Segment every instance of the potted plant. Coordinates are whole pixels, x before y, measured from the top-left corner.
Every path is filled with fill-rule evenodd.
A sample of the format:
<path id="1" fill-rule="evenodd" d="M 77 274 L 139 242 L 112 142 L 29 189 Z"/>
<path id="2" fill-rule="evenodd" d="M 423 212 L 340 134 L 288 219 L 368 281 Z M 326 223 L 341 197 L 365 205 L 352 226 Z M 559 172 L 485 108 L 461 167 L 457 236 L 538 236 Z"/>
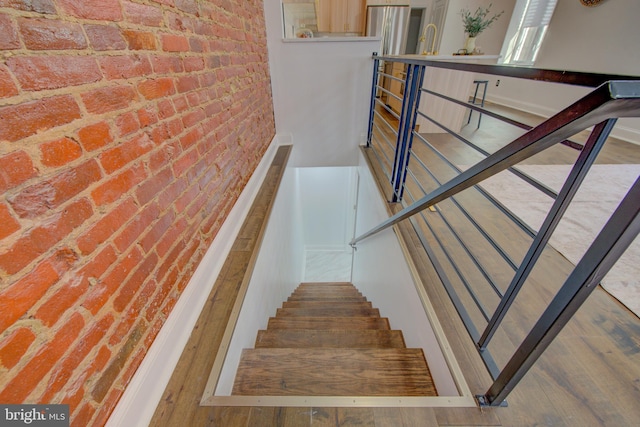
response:
<path id="1" fill-rule="evenodd" d="M 475 48 L 475 40 L 478 35 L 486 29 L 504 13 L 504 10 L 498 13 L 489 18 L 488 16 L 492 4 L 489 4 L 489 6 L 485 8 L 480 6 L 476 9 L 475 13 L 472 14 L 469 9 L 462 9 L 460 13 L 467 38 L 465 42 L 465 46 L 464 48 L 467 54 L 471 54 Z"/>

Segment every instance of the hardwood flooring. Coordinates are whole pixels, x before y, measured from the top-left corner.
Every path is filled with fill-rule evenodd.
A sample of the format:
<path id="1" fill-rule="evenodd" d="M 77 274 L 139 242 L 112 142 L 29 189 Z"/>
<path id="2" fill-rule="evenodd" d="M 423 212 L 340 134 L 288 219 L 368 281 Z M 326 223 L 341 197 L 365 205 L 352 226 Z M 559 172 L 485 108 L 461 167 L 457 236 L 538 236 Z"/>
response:
<path id="1" fill-rule="evenodd" d="M 508 407 L 492 408 L 396 408 L 352 407 L 336 408 L 314 407 L 201 407 L 199 402 L 237 293 L 237 280 L 241 279 L 241 263 L 229 262 L 223 272 L 225 278 L 216 284 L 151 421 L 153 426 L 388 426 L 625 426 L 637 425 L 640 415 L 640 320 L 601 289 L 596 290 L 508 398 Z M 396 228 L 411 253 L 409 261 L 418 273 L 472 393 L 483 394 L 491 384 L 491 380 L 472 342 L 411 225 L 405 221 Z M 573 266 L 558 254 L 549 252 L 544 255 L 550 261 L 533 290 L 525 294 L 520 318 L 510 318 L 498 341 L 513 348 L 525 328 L 537 319 L 536 313 L 554 292 L 545 284 L 555 282 L 566 276 Z M 639 163 L 638 147 L 625 143 L 608 143 L 598 161 L 614 163 Z M 454 152 L 457 164 L 472 164 L 475 154 L 442 140 L 440 148 Z M 518 250 L 518 237 L 504 230 L 514 249 Z M 491 133 L 489 120 L 483 117 L 481 131 Z M 387 185 L 378 168 L 374 168 L 381 186 Z M 546 162 L 561 161 L 560 155 L 550 154 Z M 397 205 L 387 205 L 390 211 L 399 209 Z M 561 156 L 577 155 L 569 151 Z M 251 212 L 258 216 L 260 208 Z M 240 237 L 250 239 L 249 233 Z"/>

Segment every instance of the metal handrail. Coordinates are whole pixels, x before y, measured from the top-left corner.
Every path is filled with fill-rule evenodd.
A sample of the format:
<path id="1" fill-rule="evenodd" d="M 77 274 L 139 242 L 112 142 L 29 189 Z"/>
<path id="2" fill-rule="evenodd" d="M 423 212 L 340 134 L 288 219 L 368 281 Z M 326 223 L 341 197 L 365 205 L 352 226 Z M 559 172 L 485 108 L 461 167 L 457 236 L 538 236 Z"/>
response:
<path id="1" fill-rule="evenodd" d="M 424 196 L 418 201 L 407 187 L 407 192 L 413 203 L 349 243 L 354 247 L 359 242 L 408 218 L 415 230 L 494 381 L 486 394 L 477 397 L 481 405 L 499 405 L 567 322 L 597 283 L 607 272 L 640 230 L 640 178 L 634 185 L 536 324 L 501 371 L 486 348 L 535 265 L 618 119 L 622 117 L 640 117 L 640 76 L 621 76 L 457 63 L 395 57 L 379 57 L 375 56 L 370 121 L 377 117 L 384 120 L 384 116 L 374 109 L 378 104 L 391 114 L 390 108 L 375 98 L 380 60 L 408 63 L 400 116 L 392 114 L 398 121 L 396 145 L 392 146 L 383 134 L 394 161 L 382 152 L 394 172 L 389 177 L 393 191 L 392 202 L 401 202 L 408 176 Z M 479 260 L 468 248 L 440 209 L 436 209 L 441 221 L 501 299 L 489 320 L 486 311 L 424 215 L 424 210 L 450 198 L 462 213 L 478 229 L 482 228 L 456 200 L 453 196 L 504 170 L 509 170 L 555 200 L 537 234 L 520 221 L 515 221 L 533 240 L 518 267 L 509 256 L 489 235 L 482 234 L 514 269 L 515 273 L 506 291 L 501 294 Z M 591 92 L 536 127 L 532 127 L 492 112 L 421 87 L 426 66 L 575 85 L 595 87 Z M 423 92 L 488 115 L 528 131 L 492 154 L 417 109 Z M 581 151 L 561 189 L 558 193 L 511 167 L 557 144 L 563 144 Z M 415 127 L 418 114 L 486 157 L 463 172 L 418 133 Z M 454 271 L 487 323 L 482 334 L 478 331 L 468 311 L 419 227 L 418 218 L 422 220 L 448 260 L 449 266 Z M 421 140 L 459 174 L 444 183 L 433 174 L 412 148 L 414 136 Z M 409 167 L 410 158 L 414 158 L 438 187 L 429 193 Z M 590 127 L 594 127 L 584 145 L 567 140 L 572 136 Z M 373 123 L 369 122 L 367 146 L 373 147 Z M 495 203 L 502 212 L 511 213 L 499 204 Z"/>
<path id="2" fill-rule="evenodd" d="M 581 131 L 611 118 L 640 116 L 640 82 L 625 81 L 608 81 L 581 99 L 550 118 L 488 157 L 482 160 L 413 204 L 407 207 L 372 229 L 350 241 L 351 246 L 369 237 L 395 225 L 401 221 L 486 179 L 540 152 Z"/>

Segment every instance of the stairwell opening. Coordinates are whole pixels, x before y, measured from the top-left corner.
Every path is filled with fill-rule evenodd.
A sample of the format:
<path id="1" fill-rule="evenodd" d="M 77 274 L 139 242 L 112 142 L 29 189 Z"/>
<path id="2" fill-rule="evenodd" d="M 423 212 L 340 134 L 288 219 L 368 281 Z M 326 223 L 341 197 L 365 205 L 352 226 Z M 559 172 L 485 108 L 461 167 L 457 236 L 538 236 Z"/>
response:
<path id="1" fill-rule="evenodd" d="M 462 375 L 424 290 L 416 284 L 412 268 L 405 259 L 402 246 L 392 229 L 361 242 L 355 251 L 348 244 L 354 235 L 367 230 L 388 217 L 383 202 L 363 157 L 358 167 L 306 168 L 287 168 L 278 192 L 251 279 L 237 301 L 201 401 L 204 406 L 342 406 L 473 407 L 476 403 Z M 352 282 L 383 315 L 388 318 L 392 328 L 402 330 L 407 346 L 423 350 L 438 393 L 436 397 L 392 396 L 235 396 L 232 391 L 242 349 L 254 347 L 258 331 L 267 329 L 267 322 L 301 282 Z"/>

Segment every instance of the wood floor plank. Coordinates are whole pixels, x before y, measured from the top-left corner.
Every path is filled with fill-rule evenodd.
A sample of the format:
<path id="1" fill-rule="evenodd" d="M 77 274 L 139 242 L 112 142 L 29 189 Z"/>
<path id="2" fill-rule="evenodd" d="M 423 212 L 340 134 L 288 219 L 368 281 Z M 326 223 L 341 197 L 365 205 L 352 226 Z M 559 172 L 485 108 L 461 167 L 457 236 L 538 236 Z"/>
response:
<path id="1" fill-rule="evenodd" d="M 404 348 L 405 344 L 402 333 L 398 330 L 306 330 L 286 329 L 276 330 L 272 329 L 258 331 L 255 348 L 348 348 Z"/>
<path id="2" fill-rule="evenodd" d="M 233 389 L 233 395 L 300 396 L 435 396 L 436 392 L 421 349 L 245 349 L 242 354 Z"/>
<path id="3" fill-rule="evenodd" d="M 390 329 L 388 318 L 383 318 L 361 317 L 356 318 L 346 317 L 336 317 L 332 318 L 322 317 L 299 317 L 279 318 L 271 317 L 268 321 L 268 328 L 271 329 L 360 329 Z"/>

